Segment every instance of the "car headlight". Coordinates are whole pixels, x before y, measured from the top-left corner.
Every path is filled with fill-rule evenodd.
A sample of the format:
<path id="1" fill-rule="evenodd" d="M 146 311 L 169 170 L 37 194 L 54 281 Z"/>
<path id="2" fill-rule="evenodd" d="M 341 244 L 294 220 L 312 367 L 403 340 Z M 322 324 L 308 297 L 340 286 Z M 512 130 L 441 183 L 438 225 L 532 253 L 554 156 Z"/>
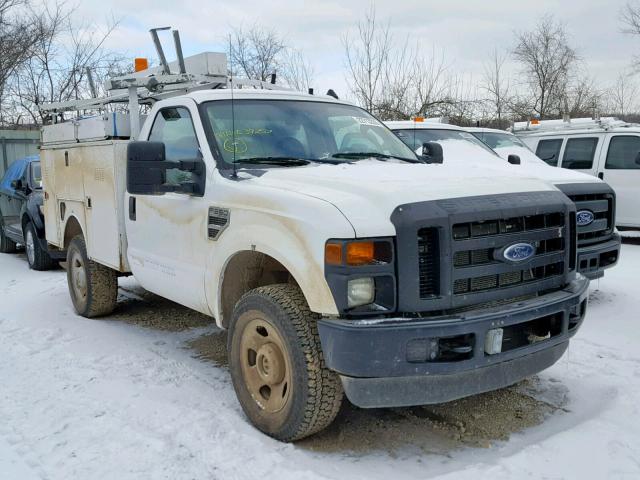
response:
<path id="1" fill-rule="evenodd" d="M 352 279 L 347 282 L 347 298 L 348 308 L 353 308 L 358 306 L 367 305 L 374 302 L 375 296 L 375 283 L 373 278 L 369 277 Z"/>
<path id="2" fill-rule="evenodd" d="M 325 277 L 330 288 L 339 311 L 352 315 L 365 314 L 373 312 L 394 311 L 396 304 L 394 242 L 392 237 L 379 237 L 370 239 L 331 239 L 325 245 Z"/>

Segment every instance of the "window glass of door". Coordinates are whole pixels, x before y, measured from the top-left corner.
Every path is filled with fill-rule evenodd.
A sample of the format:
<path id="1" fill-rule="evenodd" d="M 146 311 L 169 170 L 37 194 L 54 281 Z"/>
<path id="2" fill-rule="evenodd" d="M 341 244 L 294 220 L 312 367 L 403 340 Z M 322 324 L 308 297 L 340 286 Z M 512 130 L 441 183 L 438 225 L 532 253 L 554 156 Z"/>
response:
<path id="1" fill-rule="evenodd" d="M 540 140 L 537 146 L 536 155 L 543 160 L 548 164 L 552 166 L 558 166 L 559 155 L 562 144 L 562 139 L 549 139 L 547 140 Z"/>
<path id="2" fill-rule="evenodd" d="M 605 166 L 606 169 L 640 169 L 640 141 L 640 137 L 636 136 L 615 136 L 611 138 L 607 154 Z"/>
<path id="3" fill-rule="evenodd" d="M 584 138 L 570 138 L 567 142 L 563 156 L 562 167 L 572 169 L 591 169 L 593 165 L 593 161 L 598 141 L 598 137 L 586 137 Z"/>
<path id="4" fill-rule="evenodd" d="M 199 147 L 191 117 L 187 108 L 183 107 L 173 107 L 162 109 L 156 116 L 149 138 L 150 141 L 164 142 L 165 148 L 165 157 L 167 161 L 177 162 L 181 160 L 193 160 L 199 157 Z M 192 181 L 192 173 L 179 170 L 180 169 L 169 169 L 166 175 L 166 183 L 170 185 L 178 185 L 178 184 Z"/>

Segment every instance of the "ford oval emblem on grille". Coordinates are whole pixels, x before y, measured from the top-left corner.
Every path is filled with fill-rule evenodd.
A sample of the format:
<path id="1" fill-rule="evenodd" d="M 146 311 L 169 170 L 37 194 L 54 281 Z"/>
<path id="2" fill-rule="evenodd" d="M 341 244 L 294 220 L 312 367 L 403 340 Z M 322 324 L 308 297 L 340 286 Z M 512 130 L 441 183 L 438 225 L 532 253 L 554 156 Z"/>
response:
<path id="1" fill-rule="evenodd" d="M 503 251 L 503 257 L 507 260 L 511 262 L 521 262 L 529 259 L 535 255 L 535 248 L 532 244 L 528 243 L 517 243 L 509 246 Z"/>
<path id="2" fill-rule="evenodd" d="M 586 226 L 591 224 L 595 219 L 594 213 L 589 210 L 581 210 L 577 212 L 576 217 L 576 222 L 578 226 Z"/>

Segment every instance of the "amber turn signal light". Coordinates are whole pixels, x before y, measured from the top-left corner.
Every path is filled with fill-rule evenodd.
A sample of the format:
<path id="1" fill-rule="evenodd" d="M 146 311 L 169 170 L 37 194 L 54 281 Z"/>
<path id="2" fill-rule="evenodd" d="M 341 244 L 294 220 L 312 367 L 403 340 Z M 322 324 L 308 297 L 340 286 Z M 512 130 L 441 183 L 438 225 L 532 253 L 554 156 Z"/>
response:
<path id="1" fill-rule="evenodd" d="M 348 265 L 355 266 L 367 265 L 372 263 L 374 259 L 374 241 L 359 241 L 357 242 L 351 242 L 347 244 L 346 262 Z"/>
<path id="2" fill-rule="evenodd" d="M 392 243 L 386 240 L 362 240 L 342 241 L 332 240 L 325 244 L 325 263 L 328 265 L 347 266 L 358 266 L 382 264 L 389 264 L 392 260 Z"/>
<path id="3" fill-rule="evenodd" d="M 325 246 L 325 263 L 332 265 L 342 265 L 342 244 L 338 243 L 327 243 Z"/>

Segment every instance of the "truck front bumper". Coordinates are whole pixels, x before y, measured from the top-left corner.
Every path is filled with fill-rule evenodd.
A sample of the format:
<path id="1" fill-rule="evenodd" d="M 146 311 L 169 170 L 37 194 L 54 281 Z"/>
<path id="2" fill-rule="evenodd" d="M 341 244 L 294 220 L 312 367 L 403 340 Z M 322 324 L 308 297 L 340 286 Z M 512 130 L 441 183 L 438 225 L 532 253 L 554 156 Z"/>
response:
<path id="1" fill-rule="evenodd" d="M 618 262 L 621 246 L 621 238 L 619 234 L 615 233 L 611 239 L 602 243 L 590 246 L 578 247 L 577 260 L 578 271 L 583 275 L 592 280 L 604 276 L 604 270 L 613 266 Z"/>
<path id="2" fill-rule="evenodd" d="M 340 374 L 345 392 L 351 403 L 364 408 L 407 406 L 440 403 L 508 386 L 551 366 L 563 355 L 570 339 L 580 326 L 585 316 L 589 281 L 581 276 L 560 291 L 506 305 L 467 311 L 453 315 L 423 318 L 346 319 L 323 319 L 318 322 L 319 333 L 327 367 Z"/>

